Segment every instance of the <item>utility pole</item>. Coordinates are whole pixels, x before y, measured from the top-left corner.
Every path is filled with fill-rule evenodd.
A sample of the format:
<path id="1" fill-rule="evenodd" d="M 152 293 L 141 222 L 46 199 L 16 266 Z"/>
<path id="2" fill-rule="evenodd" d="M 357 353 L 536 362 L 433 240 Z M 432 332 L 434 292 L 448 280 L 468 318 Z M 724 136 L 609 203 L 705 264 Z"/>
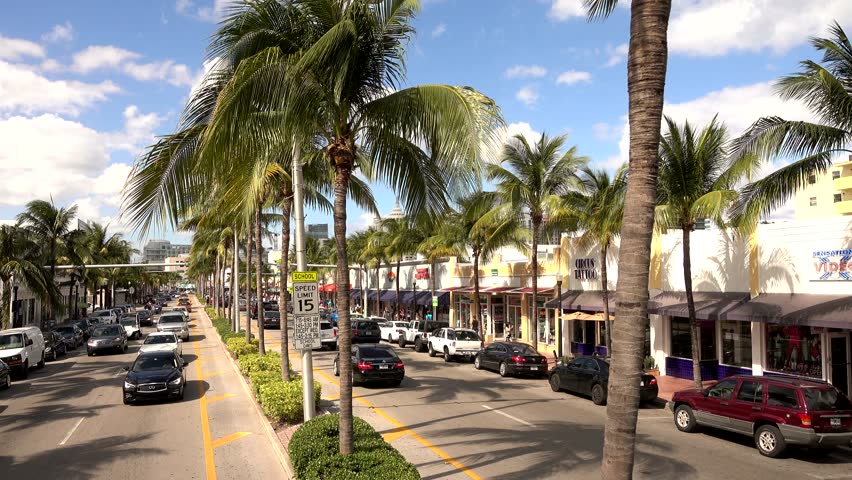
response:
<path id="1" fill-rule="evenodd" d="M 302 175 L 301 148 L 299 141 L 294 141 L 292 168 L 293 192 L 293 202 L 295 222 L 295 243 L 297 271 L 304 272 L 307 268 L 307 262 L 305 252 L 305 240 L 304 187 Z M 309 346 L 302 351 L 303 408 L 305 421 L 312 419 L 315 415 L 312 358 L 312 351 Z"/>

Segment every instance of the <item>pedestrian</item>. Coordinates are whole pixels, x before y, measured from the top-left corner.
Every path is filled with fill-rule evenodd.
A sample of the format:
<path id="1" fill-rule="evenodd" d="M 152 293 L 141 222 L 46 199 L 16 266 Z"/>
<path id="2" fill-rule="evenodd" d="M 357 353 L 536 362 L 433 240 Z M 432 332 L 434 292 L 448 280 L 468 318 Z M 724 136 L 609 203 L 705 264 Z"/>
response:
<path id="1" fill-rule="evenodd" d="M 506 325 L 506 331 L 505 336 L 507 341 L 512 341 L 513 337 L 512 333 L 513 325 L 510 323 Z"/>

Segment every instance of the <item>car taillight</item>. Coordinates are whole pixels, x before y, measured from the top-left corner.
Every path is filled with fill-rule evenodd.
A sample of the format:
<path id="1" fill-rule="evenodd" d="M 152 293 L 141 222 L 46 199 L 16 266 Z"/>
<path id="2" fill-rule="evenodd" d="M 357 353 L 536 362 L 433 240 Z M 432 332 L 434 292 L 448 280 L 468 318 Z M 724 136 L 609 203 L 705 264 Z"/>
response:
<path id="1" fill-rule="evenodd" d="M 812 426 L 812 422 L 811 417 L 809 414 L 801 414 L 801 412 L 798 416 L 800 420 L 801 425 L 804 427 L 808 427 Z"/>
<path id="2" fill-rule="evenodd" d="M 374 369 L 373 368 L 372 364 L 371 364 L 364 362 L 359 362 L 357 365 L 357 369 L 361 371 L 370 370 Z"/>
<path id="3" fill-rule="evenodd" d="M 337 328 L 334 328 L 333 331 L 333 336 L 336 337 L 338 333 L 338 332 Z"/>
<path id="4" fill-rule="evenodd" d="M 653 378 L 649 381 L 649 385 L 656 385 L 657 383 L 657 382 L 656 378 Z"/>
<path id="5" fill-rule="evenodd" d="M 520 356 L 512 356 L 511 358 L 513 362 L 520 363 L 525 362 L 526 360 L 524 357 Z"/>
<path id="6" fill-rule="evenodd" d="M 395 369 L 404 369 L 404 365 L 403 362 L 396 362 L 394 366 Z"/>
<path id="7" fill-rule="evenodd" d="M 356 328 L 354 331 L 353 329 L 353 334 L 354 336 L 358 336 L 359 334 L 359 332 Z"/>

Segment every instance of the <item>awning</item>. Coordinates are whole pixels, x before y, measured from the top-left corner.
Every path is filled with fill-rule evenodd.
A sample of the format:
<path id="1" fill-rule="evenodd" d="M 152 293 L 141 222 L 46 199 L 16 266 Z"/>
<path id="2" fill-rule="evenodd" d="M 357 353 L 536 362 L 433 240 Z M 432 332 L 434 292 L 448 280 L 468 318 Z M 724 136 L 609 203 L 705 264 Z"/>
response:
<path id="1" fill-rule="evenodd" d="M 533 294 L 533 287 L 524 287 L 522 288 L 514 289 L 506 293 L 517 294 Z M 554 292 L 554 288 L 550 287 L 542 288 L 544 287 L 538 287 L 537 291 L 539 295 L 550 295 Z"/>
<path id="2" fill-rule="evenodd" d="M 846 295 L 789 294 L 761 294 L 728 312 L 725 317 L 730 320 L 767 322 L 794 325 L 803 325 L 836 328 L 852 328 L 852 296 Z"/>
<path id="3" fill-rule="evenodd" d="M 383 302 L 395 302 L 396 300 L 396 291 L 394 290 L 381 290 L 379 300 Z"/>
<path id="4" fill-rule="evenodd" d="M 746 292 L 693 292 L 696 314 L 696 319 L 705 320 L 717 320 L 724 319 L 726 313 L 741 305 L 749 299 L 750 294 Z M 689 317 L 686 295 L 686 292 L 663 292 L 649 300 L 648 313 L 677 317 Z"/>
<path id="5" fill-rule="evenodd" d="M 497 293 L 506 292 L 513 289 L 513 287 L 488 287 L 486 288 L 480 288 L 480 293 Z"/>
<path id="6" fill-rule="evenodd" d="M 456 286 L 452 286 L 454 287 L 448 287 L 442 288 L 438 291 L 446 292 L 450 292 L 455 291 L 466 288 L 468 287 Z"/>
<path id="7" fill-rule="evenodd" d="M 562 315 L 562 320 L 570 320 L 593 321 L 604 321 L 604 317 L 601 313 L 593 314 L 589 314 L 582 312 L 573 312 L 573 313 Z M 614 316 L 610 316 L 610 321 L 614 320 Z"/>
<path id="8" fill-rule="evenodd" d="M 604 312 L 603 303 L 602 291 L 582 291 L 574 290 L 563 293 L 561 299 L 552 299 L 545 303 L 545 308 L 558 308 L 561 303 L 561 308 L 565 310 L 578 310 L 600 312 Z M 611 314 L 615 311 L 615 292 L 608 292 L 608 301 Z"/>

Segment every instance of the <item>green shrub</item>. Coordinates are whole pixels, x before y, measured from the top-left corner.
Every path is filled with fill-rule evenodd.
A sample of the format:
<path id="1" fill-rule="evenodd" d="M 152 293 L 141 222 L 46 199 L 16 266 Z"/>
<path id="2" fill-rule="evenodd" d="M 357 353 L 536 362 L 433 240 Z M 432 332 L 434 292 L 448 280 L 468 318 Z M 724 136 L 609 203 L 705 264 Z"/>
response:
<path id="1" fill-rule="evenodd" d="M 271 351 L 263 355 L 256 354 L 244 355 L 239 358 L 239 366 L 241 371 L 244 375 L 249 376 L 253 373 L 260 371 L 276 371 L 280 376 L 281 372 L 281 355 L 277 352 Z"/>
<path id="2" fill-rule="evenodd" d="M 239 359 L 242 355 L 256 354 L 259 352 L 258 341 L 253 338 L 251 343 L 246 343 L 245 339 L 241 337 L 227 339 L 226 345 L 227 349 L 231 352 L 234 357 Z"/>
<path id="3" fill-rule="evenodd" d="M 271 382 L 259 387 L 259 400 L 265 414 L 272 420 L 277 422 L 296 423 L 303 419 L 302 384 L 301 378 L 286 383 L 282 382 Z M 319 403 L 321 395 L 321 385 L 314 381 L 314 395 L 315 405 Z"/>
<path id="4" fill-rule="evenodd" d="M 279 371 L 269 370 L 265 371 L 256 371 L 249 375 L 249 380 L 256 397 L 260 395 L 260 387 L 273 382 L 282 382 L 280 369 Z"/>
<path id="5" fill-rule="evenodd" d="M 357 417 L 353 418 L 354 442 L 354 452 L 347 456 L 339 456 L 339 416 L 335 414 L 321 416 L 308 421 L 294 433 L 288 448 L 291 460 L 297 476 L 301 480 L 404 480 L 421 478 L 415 467 L 404 459 L 400 453 L 387 443 L 382 438 L 368 423 Z"/>

